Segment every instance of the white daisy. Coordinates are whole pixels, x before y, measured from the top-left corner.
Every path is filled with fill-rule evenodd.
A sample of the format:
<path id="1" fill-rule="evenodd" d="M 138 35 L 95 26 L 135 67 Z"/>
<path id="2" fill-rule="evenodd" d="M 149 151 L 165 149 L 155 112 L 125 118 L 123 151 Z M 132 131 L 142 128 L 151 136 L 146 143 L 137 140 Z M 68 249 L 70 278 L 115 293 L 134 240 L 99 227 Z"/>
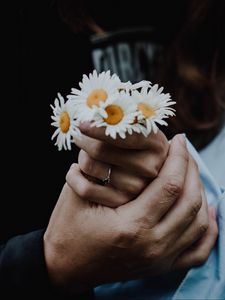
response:
<path id="1" fill-rule="evenodd" d="M 128 94 L 131 90 L 132 91 L 142 88 L 147 88 L 151 87 L 151 82 L 149 81 L 144 80 L 137 83 L 133 84 L 130 81 L 126 82 L 121 82 L 119 88 L 119 90 L 123 90 L 127 92 Z"/>
<path id="2" fill-rule="evenodd" d="M 138 121 L 138 119 L 140 118 L 136 117 L 133 124 L 132 125 L 131 131 L 130 129 L 128 132 L 130 134 L 134 133 L 132 132 L 140 133 L 144 135 L 146 137 L 148 136 L 148 132 L 146 126 Z M 139 112 L 138 113 L 139 115 Z"/>
<path id="3" fill-rule="evenodd" d="M 133 91 L 132 94 L 133 101 L 135 101 L 138 109 L 140 113 L 138 116 L 138 121 L 139 125 L 135 125 L 138 127 L 140 124 L 140 129 L 143 134 L 148 134 L 152 131 L 156 133 L 158 129 L 156 123 L 167 126 L 167 122 L 164 119 L 175 115 L 175 109 L 168 106 L 173 105 L 177 102 L 172 101 L 170 94 L 166 94 L 162 93 L 164 87 L 158 88 L 158 84 L 156 84 L 149 89 L 147 87 L 143 87 L 140 92 L 136 91 Z M 147 127 L 145 133 L 143 127 Z"/>
<path id="4" fill-rule="evenodd" d="M 67 96 L 68 98 L 73 104 L 76 108 L 78 113 L 78 121 L 89 121 L 93 120 L 96 109 L 100 104 L 102 102 L 115 100 L 118 96 L 119 92 L 119 89 L 121 82 L 118 76 L 114 74 L 115 75 L 110 76 L 110 71 L 100 73 L 99 76 L 95 69 L 92 74 L 89 74 L 89 78 L 87 75 L 83 75 L 83 80 L 79 83 L 81 90 L 73 88 L 72 91 L 72 95 Z"/>
<path id="5" fill-rule="evenodd" d="M 127 131 L 130 135 L 132 132 L 132 125 L 134 121 L 138 114 L 137 106 L 132 100 L 130 95 L 122 91 L 119 94 L 116 100 L 112 101 L 102 102 L 99 108 L 95 110 L 97 112 L 95 121 L 92 126 L 101 127 L 106 127 L 105 132 L 106 136 L 110 136 L 115 139 L 117 134 L 124 139 Z"/>
<path id="6" fill-rule="evenodd" d="M 54 115 L 50 118 L 52 118 L 54 122 L 50 124 L 58 128 L 57 129 L 52 136 L 53 140 L 57 135 L 57 139 L 55 144 L 56 146 L 57 144 L 59 152 L 63 147 L 66 151 L 68 147 L 68 149 L 71 150 L 71 147 L 72 137 L 81 135 L 80 131 L 78 127 L 79 123 L 75 118 L 75 110 L 73 106 L 67 101 L 65 104 L 64 99 L 58 92 L 58 98 L 56 98 L 54 102 L 55 106 L 51 105 L 52 110 Z"/>

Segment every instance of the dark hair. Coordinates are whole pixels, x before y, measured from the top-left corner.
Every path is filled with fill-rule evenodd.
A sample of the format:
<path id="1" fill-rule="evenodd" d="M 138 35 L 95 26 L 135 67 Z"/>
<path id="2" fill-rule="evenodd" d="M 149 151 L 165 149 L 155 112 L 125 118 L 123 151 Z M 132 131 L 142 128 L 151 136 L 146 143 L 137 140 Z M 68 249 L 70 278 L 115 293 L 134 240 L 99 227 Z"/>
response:
<path id="1" fill-rule="evenodd" d="M 176 109 L 177 113 L 175 118 L 171 118 L 169 122 L 168 133 L 171 136 L 178 132 L 186 132 L 188 136 L 198 149 L 202 148 L 210 142 L 220 129 L 224 121 L 225 113 L 225 49 L 224 45 L 225 39 L 225 0 L 192 0 L 190 4 L 184 24 L 181 30 L 171 45 L 169 50 L 164 56 L 163 63 L 161 67 L 161 82 L 172 95 L 177 102 Z"/>
<path id="2" fill-rule="evenodd" d="M 187 13 L 180 30 L 175 36 L 169 47 L 165 50 L 161 63 L 158 81 L 172 94 L 172 98 L 177 102 L 176 109 L 176 117 L 169 120 L 169 125 L 166 131 L 167 136 L 170 137 L 179 132 L 186 132 L 188 136 L 198 149 L 202 148 L 210 142 L 220 129 L 224 121 L 225 111 L 225 49 L 224 45 L 225 37 L 225 0 L 182 0 L 187 9 Z M 91 22 L 93 21 L 88 11 L 88 0 L 58 0 L 58 7 L 62 18 L 69 26 L 75 32 L 88 30 Z"/>

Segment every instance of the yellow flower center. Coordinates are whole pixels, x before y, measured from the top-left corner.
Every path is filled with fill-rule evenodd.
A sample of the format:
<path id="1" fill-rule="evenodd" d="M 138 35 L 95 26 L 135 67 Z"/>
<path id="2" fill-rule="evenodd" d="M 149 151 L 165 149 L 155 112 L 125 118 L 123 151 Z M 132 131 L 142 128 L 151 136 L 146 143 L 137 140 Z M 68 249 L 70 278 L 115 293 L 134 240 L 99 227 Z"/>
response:
<path id="1" fill-rule="evenodd" d="M 144 116 L 144 117 L 149 118 L 155 115 L 155 112 L 153 108 L 149 105 L 145 103 L 139 103 L 138 105 L 138 109 L 141 111 Z"/>
<path id="2" fill-rule="evenodd" d="M 97 90 L 93 90 L 90 94 L 87 99 L 87 104 L 90 108 L 91 107 L 94 105 L 99 106 L 99 104 L 101 101 L 105 102 L 108 97 L 108 95 L 106 91 L 102 89 L 95 89 Z"/>
<path id="3" fill-rule="evenodd" d="M 70 118 L 68 113 L 66 112 L 62 112 L 60 116 L 59 124 L 60 128 L 63 133 L 67 133 L 69 131 L 70 125 Z"/>
<path id="4" fill-rule="evenodd" d="M 116 105 L 110 105 L 105 109 L 108 115 L 108 117 L 104 119 L 105 122 L 111 125 L 115 125 L 119 123 L 123 118 L 124 114 L 122 108 Z"/>

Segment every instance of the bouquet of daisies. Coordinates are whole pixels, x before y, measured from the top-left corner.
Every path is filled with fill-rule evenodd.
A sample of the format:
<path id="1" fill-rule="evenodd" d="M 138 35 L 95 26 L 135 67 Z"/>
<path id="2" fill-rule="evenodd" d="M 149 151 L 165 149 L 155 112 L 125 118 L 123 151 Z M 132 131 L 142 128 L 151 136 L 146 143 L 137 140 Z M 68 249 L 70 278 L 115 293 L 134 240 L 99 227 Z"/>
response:
<path id="1" fill-rule="evenodd" d="M 157 124 L 163 125 L 167 125 L 166 118 L 175 115 L 175 109 L 170 106 L 175 104 L 169 93 L 163 93 L 163 87 L 159 88 L 158 84 L 153 85 L 148 81 L 143 81 L 133 84 L 130 81 L 126 82 L 121 82 L 120 78 L 115 74 L 111 75 L 109 71 L 98 74 L 95 70 L 89 76 L 83 75 L 82 82 L 79 83 L 80 89 L 72 88 L 71 94 L 67 96 L 67 102 L 58 92 L 58 98 L 55 99 L 54 106 L 52 104 L 53 113 L 52 120 L 55 121 L 51 124 L 57 128 L 51 139 L 57 138 L 55 145 L 57 145 L 59 150 L 65 149 L 71 150 L 71 143 L 74 136 L 81 136 L 79 128 L 79 124 L 86 121 L 91 122 L 92 126 L 101 127 L 105 127 L 105 134 L 116 140 L 117 135 L 124 139 L 126 135 L 134 132 L 142 134 L 147 137 L 152 131 L 156 133 L 158 129 Z"/>

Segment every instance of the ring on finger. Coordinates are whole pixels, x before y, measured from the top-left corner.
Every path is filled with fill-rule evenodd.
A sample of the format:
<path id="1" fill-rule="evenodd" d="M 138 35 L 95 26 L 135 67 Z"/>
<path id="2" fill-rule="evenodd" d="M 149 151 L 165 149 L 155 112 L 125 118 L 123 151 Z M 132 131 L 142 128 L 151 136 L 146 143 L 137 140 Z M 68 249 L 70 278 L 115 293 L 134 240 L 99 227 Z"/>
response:
<path id="1" fill-rule="evenodd" d="M 111 167 L 109 167 L 107 176 L 103 179 L 100 181 L 102 181 L 102 185 L 104 185 L 104 186 L 108 184 L 110 184 L 111 180 Z"/>

